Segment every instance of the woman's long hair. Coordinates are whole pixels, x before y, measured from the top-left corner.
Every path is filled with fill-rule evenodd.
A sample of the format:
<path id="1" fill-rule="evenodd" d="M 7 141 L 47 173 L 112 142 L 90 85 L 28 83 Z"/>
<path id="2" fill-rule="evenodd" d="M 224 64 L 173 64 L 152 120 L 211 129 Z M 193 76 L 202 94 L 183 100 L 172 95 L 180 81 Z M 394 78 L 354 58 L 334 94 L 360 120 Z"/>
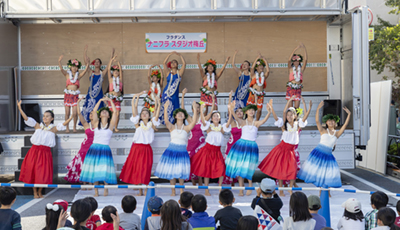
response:
<path id="1" fill-rule="evenodd" d="M 178 203 L 174 200 L 169 200 L 163 204 L 160 211 L 161 217 L 161 221 L 162 225 L 161 226 L 161 230 L 181 230 L 182 224 L 182 222 L 186 222 L 186 218 L 182 216 L 181 211 L 181 210 Z M 187 222 L 187 229 L 189 225 Z"/>
<path id="2" fill-rule="evenodd" d="M 73 217 L 76 223 L 76 224 L 72 226 L 73 229 L 78 230 L 82 230 L 80 224 L 84 222 L 90 217 L 92 210 L 89 201 L 82 199 L 75 201 L 72 206 L 71 209 L 70 215 Z"/>
<path id="3" fill-rule="evenodd" d="M 54 204 L 58 206 L 58 211 L 55 211 L 51 209 L 45 208 L 46 214 L 46 225 L 45 230 L 56 230 L 57 228 L 58 223 L 61 210 L 63 210 L 63 207 L 60 205 Z"/>
<path id="4" fill-rule="evenodd" d="M 303 221 L 307 221 L 312 218 L 312 216 L 309 211 L 308 207 L 308 200 L 306 195 L 302 192 L 296 192 L 291 195 L 290 200 L 290 215 L 293 219 L 294 222 Z"/>
<path id="5" fill-rule="evenodd" d="M 399 227 L 395 225 L 396 215 L 395 211 L 390 208 L 384 207 L 385 208 L 380 208 L 377 214 L 377 219 L 382 221 L 385 227 L 386 226 L 390 227 L 390 230 L 398 230 L 400 229 Z"/>

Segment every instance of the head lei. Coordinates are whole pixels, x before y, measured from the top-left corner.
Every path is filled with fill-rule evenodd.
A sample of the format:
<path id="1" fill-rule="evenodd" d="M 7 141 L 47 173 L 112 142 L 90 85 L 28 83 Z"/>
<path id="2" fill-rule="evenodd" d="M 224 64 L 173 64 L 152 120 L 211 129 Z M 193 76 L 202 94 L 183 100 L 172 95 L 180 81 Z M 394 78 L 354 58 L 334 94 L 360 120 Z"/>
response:
<path id="1" fill-rule="evenodd" d="M 174 60 L 168 62 L 167 64 L 167 68 L 172 69 L 171 64 L 173 61 L 177 62 L 177 66 L 178 65 L 177 68 L 177 70 L 179 65 L 178 62 L 178 61 L 174 59 Z"/>
<path id="2" fill-rule="evenodd" d="M 292 63 L 296 61 L 302 62 L 303 60 L 303 59 L 302 55 L 298 54 L 293 54 L 292 59 L 291 57 L 291 61 Z"/>
<path id="3" fill-rule="evenodd" d="M 206 67 L 208 67 L 208 65 L 212 65 L 214 68 L 215 71 L 217 68 L 216 61 L 211 59 L 210 59 L 203 65 Z"/>
<path id="4" fill-rule="evenodd" d="M 110 119 L 112 118 L 112 113 L 108 107 L 104 107 L 100 109 L 97 111 L 98 118 L 99 117 L 100 119 L 100 115 L 103 110 L 104 110 L 108 111 Z"/>
<path id="5" fill-rule="evenodd" d="M 81 66 L 81 62 L 76 59 L 74 59 L 70 60 L 72 59 L 68 60 L 67 64 L 68 68 L 70 68 L 74 66 L 78 67 L 78 70 Z"/>
<path id="6" fill-rule="evenodd" d="M 340 120 L 339 116 L 331 114 L 328 114 L 324 116 L 323 115 L 322 122 L 325 123 L 329 120 L 334 120 L 337 124 Z"/>
<path id="7" fill-rule="evenodd" d="M 297 116 L 297 112 L 295 108 L 293 107 L 289 107 L 287 110 L 288 113 L 289 111 L 293 113 L 293 114 Z"/>
<path id="8" fill-rule="evenodd" d="M 299 108 L 296 109 L 296 113 L 298 118 L 303 118 L 304 116 L 303 109 L 299 107 Z"/>
<path id="9" fill-rule="evenodd" d="M 111 66 L 110 70 L 113 71 L 120 71 L 120 69 L 118 65 L 114 65 L 112 66 Z"/>
<path id="10" fill-rule="evenodd" d="M 243 119 L 247 119 L 247 115 L 246 112 L 251 109 L 254 109 L 252 110 L 257 111 L 257 109 L 258 109 L 256 105 L 248 104 L 250 105 L 245 106 L 247 107 L 242 108 L 243 114 L 244 112 Z"/>
<path id="11" fill-rule="evenodd" d="M 161 72 L 158 70 L 154 70 L 151 72 L 151 76 L 155 76 L 160 79 L 161 79 Z"/>
<path id="12" fill-rule="evenodd" d="M 180 112 L 184 113 L 185 119 L 189 118 L 188 117 L 188 114 L 186 110 L 181 108 L 178 108 L 174 110 L 173 115 L 174 120 L 175 118 L 175 116 Z"/>
<path id="13" fill-rule="evenodd" d="M 261 65 L 265 67 L 266 65 L 266 64 L 263 59 L 258 59 L 256 62 L 256 64 L 254 68 L 256 70 L 257 67 Z"/>

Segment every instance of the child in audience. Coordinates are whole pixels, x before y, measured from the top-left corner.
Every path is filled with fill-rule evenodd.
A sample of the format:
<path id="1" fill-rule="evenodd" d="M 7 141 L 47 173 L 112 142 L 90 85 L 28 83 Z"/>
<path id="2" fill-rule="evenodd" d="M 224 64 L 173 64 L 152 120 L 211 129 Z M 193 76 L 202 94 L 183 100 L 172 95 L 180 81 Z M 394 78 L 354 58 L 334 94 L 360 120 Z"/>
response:
<path id="1" fill-rule="evenodd" d="M 280 215 L 280 209 L 282 208 L 283 204 L 281 199 L 275 191 L 276 185 L 273 179 L 265 178 L 261 181 L 260 187 L 257 190 L 257 195 L 253 200 L 251 206 L 252 210 L 256 208 L 256 205 L 260 206 L 263 210 L 267 212 L 268 212 L 279 224 L 282 219 Z"/>
<path id="2" fill-rule="evenodd" d="M 237 224 L 237 226 L 236 230 L 258 230 L 259 221 L 258 220 L 256 217 L 249 215 L 248 215 L 240 218 Z"/>
<path id="3" fill-rule="evenodd" d="M 363 212 L 362 214 L 361 208 L 361 204 L 357 199 L 353 198 L 350 198 L 342 204 L 342 207 L 345 208 L 344 213 L 342 217 L 339 221 L 337 226 L 338 230 L 364 230 L 365 226 Z"/>
<path id="4" fill-rule="evenodd" d="M 380 191 L 376 191 L 378 192 L 374 192 L 371 196 L 371 208 L 372 206 L 373 210 L 365 214 L 365 230 L 370 230 L 375 227 L 377 227 L 377 216 L 376 216 L 379 209 L 386 206 L 388 203 L 389 198 L 388 197 L 386 194 Z"/>
<path id="5" fill-rule="evenodd" d="M 214 217 L 207 215 L 209 214 L 204 211 L 207 209 L 207 202 L 206 197 L 200 194 L 196 194 L 193 198 L 191 203 L 192 209 L 194 212 L 192 216 L 192 217 L 187 220 L 191 225 L 193 229 L 204 228 L 211 229 L 215 229 L 216 227 L 215 221 Z"/>
<path id="6" fill-rule="evenodd" d="M 399 227 L 400 227 L 400 200 L 399 200 L 396 205 L 397 214 L 399 215 L 397 218 L 396 216 L 395 224 Z"/>
<path id="7" fill-rule="evenodd" d="M 118 217 L 117 210 L 114 206 L 109 205 L 109 206 L 104 207 L 102 211 L 102 219 L 107 223 L 104 223 L 98 227 L 97 226 L 97 230 L 125 230 L 119 226 L 119 220 L 117 221 L 114 220 L 116 219 L 111 216 L 113 215 Z"/>
<path id="8" fill-rule="evenodd" d="M 9 230 L 21 230 L 21 219 L 20 214 L 19 214 L 15 211 L 11 209 L 12 205 L 15 203 L 16 199 L 16 192 L 13 188 L 9 187 L 0 187 L 0 201 L 1 205 L 0 210 L 0 229 Z"/>
<path id="9" fill-rule="evenodd" d="M 148 209 L 152 214 L 151 216 L 146 219 L 144 230 L 160 230 L 161 228 L 161 220 L 160 211 L 163 204 L 163 201 L 160 197 L 156 196 L 155 196 L 150 198 L 147 205 Z"/>
<path id="10" fill-rule="evenodd" d="M 63 207 L 61 205 L 48 203 L 47 204 L 45 208 L 46 220 L 46 226 L 41 230 L 56 230 L 58 225 L 60 214 L 62 210 L 64 211 Z"/>
<path id="11" fill-rule="evenodd" d="M 291 195 L 290 199 L 289 212 L 290 216 L 285 219 L 283 225 L 283 230 L 311 230 L 315 228 L 316 221 L 313 219 L 308 209 L 308 202 L 307 197 L 304 193 L 300 192 L 296 192 Z"/>
<path id="12" fill-rule="evenodd" d="M 380 209 L 379 210 L 377 214 L 377 223 L 378 227 L 372 229 L 375 230 L 398 230 L 400 229 L 399 227 L 395 225 L 396 214 L 395 211 L 390 208 L 385 207 Z"/>
<path id="13" fill-rule="evenodd" d="M 234 196 L 231 190 L 227 189 L 225 189 L 220 192 L 219 197 L 219 202 L 224 208 L 217 211 L 215 215 L 214 216 L 216 224 L 219 220 L 220 224 L 220 229 L 223 230 L 235 230 L 237 226 L 238 222 L 238 220 L 242 217 L 242 213 L 239 209 L 232 206 L 235 200 Z"/>
<path id="14" fill-rule="evenodd" d="M 86 227 L 86 222 L 87 222 L 91 215 L 92 210 L 90 202 L 86 199 L 81 199 L 74 202 L 71 208 L 70 214 L 74 219 L 74 225 L 70 227 L 61 227 L 64 226 L 68 216 L 66 211 L 62 210 L 61 211 L 57 230 L 70 230 L 71 228 L 75 230 L 88 230 L 90 229 Z"/>
<path id="15" fill-rule="evenodd" d="M 308 198 L 308 200 L 309 210 L 313 218 L 316 222 L 316 224 L 314 230 L 320 230 L 325 227 L 326 227 L 326 221 L 324 217 L 318 214 L 318 210 L 321 209 L 321 204 L 320 199 L 318 196 L 314 195 L 310 195 Z"/>
<path id="16" fill-rule="evenodd" d="M 68 202 L 64 200 L 60 199 L 57 199 L 57 200 L 53 202 L 53 205 L 59 204 L 58 205 L 62 206 L 63 210 L 66 212 L 68 208 Z M 70 220 L 66 220 L 65 227 L 69 227 L 72 226 L 72 222 Z"/>
<path id="17" fill-rule="evenodd" d="M 169 200 L 163 204 L 161 208 L 160 215 L 161 213 L 161 224 L 162 222 L 161 230 L 193 230 L 192 226 L 188 223 L 186 219 L 181 213 L 181 211 L 178 203 L 174 200 Z"/>
<path id="18" fill-rule="evenodd" d="M 120 227 L 121 227 L 125 230 L 141 230 L 141 220 L 139 216 L 133 212 L 136 208 L 137 202 L 135 198 L 131 195 L 127 195 L 122 199 L 121 204 L 121 206 L 124 212 L 120 214 L 119 213 L 120 219 Z"/>
<path id="19" fill-rule="evenodd" d="M 101 224 L 100 216 L 98 215 L 94 215 L 94 214 L 98 207 L 98 204 L 95 198 L 91 197 L 87 197 L 83 199 L 87 201 L 90 203 L 91 207 L 91 215 L 89 219 L 86 224 L 86 227 L 90 229 L 91 230 L 96 230 Z"/>
<path id="20" fill-rule="evenodd" d="M 187 218 L 187 219 L 191 217 L 192 216 L 192 212 L 189 210 L 191 207 L 191 201 L 194 195 L 190 192 L 186 191 L 182 193 L 181 193 L 179 202 L 181 209 L 181 214 Z"/>

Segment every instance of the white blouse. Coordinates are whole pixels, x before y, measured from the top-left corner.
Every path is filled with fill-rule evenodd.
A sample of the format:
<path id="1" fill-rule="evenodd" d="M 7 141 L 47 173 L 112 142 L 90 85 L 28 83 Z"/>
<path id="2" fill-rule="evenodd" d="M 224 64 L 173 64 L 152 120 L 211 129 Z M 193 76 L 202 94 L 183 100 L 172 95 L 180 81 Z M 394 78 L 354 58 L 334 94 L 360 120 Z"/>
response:
<path id="1" fill-rule="evenodd" d="M 283 223 L 283 230 L 314 230 L 315 224 L 316 226 L 316 222 L 314 219 L 310 219 L 306 221 L 300 221 L 294 222 L 292 217 L 286 217 Z"/>
<path id="2" fill-rule="evenodd" d="M 136 128 L 136 124 L 138 124 L 139 122 L 140 116 L 138 115 L 134 117 L 132 116 L 130 119 L 131 122 L 135 124 L 135 125 L 136 131 L 134 135 L 133 140 L 134 143 L 143 144 L 151 144 L 154 140 L 154 130 L 151 125 L 157 126 L 156 127 L 160 125 L 160 122 L 155 120 L 155 117 L 145 125 L 143 121 L 140 122 L 140 127 Z"/>
<path id="3" fill-rule="evenodd" d="M 211 145 L 217 146 L 221 146 L 224 139 L 224 137 L 221 131 L 216 131 L 212 130 L 207 134 L 206 141 L 207 143 Z M 201 125 L 201 130 L 206 131 L 210 128 L 211 124 L 209 121 L 207 121 L 205 126 Z M 227 129 L 226 127 L 226 123 L 222 125 L 221 130 L 222 128 L 224 132 L 229 132 L 231 131 L 231 127 L 230 125 Z M 217 127 L 216 127 L 217 129 L 219 128 Z"/>
<path id="4" fill-rule="evenodd" d="M 50 147 L 54 147 L 56 145 L 55 134 L 55 133 L 49 130 L 45 130 L 45 128 L 41 129 L 36 129 L 30 140 L 33 145 L 37 145 L 37 146 L 41 145 Z M 35 127 L 36 123 L 37 123 L 33 118 L 29 117 L 28 116 L 28 120 L 24 122 L 26 123 L 25 124 L 31 127 Z M 58 123 L 56 127 L 58 131 L 62 131 L 66 129 L 66 127 L 62 124 L 64 123 Z M 41 125 L 42 128 L 45 125 Z"/>
<path id="5" fill-rule="evenodd" d="M 306 120 L 304 123 L 302 119 L 299 119 L 299 121 L 295 121 L 293 125 L 293 128 L 288 122 L 287 126 L 287 130 L 284 131 L 281 138 L 281 142 L 283 140 L 284 142 L 289 144 L 296 145 L 299 143 L 299 128 L 303 128 L 307 126 L 308 122 Z M 281 127 L 285 124 L 283 124 L 283 119 L 279 117 L 278 116 L 278 121 L 275 121 L 274 125 L 278 126 L 276 127 Z"/>

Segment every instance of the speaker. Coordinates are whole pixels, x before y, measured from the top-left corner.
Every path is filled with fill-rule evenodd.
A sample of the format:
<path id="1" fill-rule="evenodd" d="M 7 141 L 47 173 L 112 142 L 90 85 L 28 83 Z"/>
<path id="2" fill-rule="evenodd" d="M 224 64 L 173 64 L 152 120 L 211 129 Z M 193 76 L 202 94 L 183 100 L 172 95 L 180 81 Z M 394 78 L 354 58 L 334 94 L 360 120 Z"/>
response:
<path id="1" fill-rule="evenodd" d="M 341 100 L 324 100 L 323 115 L 324 116 L 328 114 L 331 114 L 339 116 L 340 120 L 338 124 L 339 126 L 343 124 L 341 113 Z"/>
<path id="2" fill-rule="evenodd" d="M 21 107 L 22 109 L 28 117 L 32 117 L 35 121 L 39 123 L 41 122 L 40 115 L 40 109 L 39 104 L 35 103 L 31 103 L 33 104 L 22 104 Z M 32 128 L 28 126 L 25 123 L 23 118 L 21 118 L 21 130 L 25 130 L 25 128 Z"/>

